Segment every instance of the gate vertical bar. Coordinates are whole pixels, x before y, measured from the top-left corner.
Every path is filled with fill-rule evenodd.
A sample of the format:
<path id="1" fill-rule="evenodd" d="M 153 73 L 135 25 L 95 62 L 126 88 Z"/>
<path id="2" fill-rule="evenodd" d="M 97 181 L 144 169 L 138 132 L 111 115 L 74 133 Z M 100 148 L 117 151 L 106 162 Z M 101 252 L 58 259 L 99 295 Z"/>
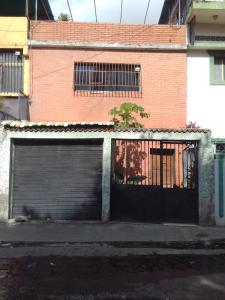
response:
<path id="1" fill-rule="evenodd" d="M 161 217 L 163 221 L 164 218 L 164 201 L 163 184 L 163 143 L 164 142 L 160 141 L 160 193 L 161 209 Z"/>

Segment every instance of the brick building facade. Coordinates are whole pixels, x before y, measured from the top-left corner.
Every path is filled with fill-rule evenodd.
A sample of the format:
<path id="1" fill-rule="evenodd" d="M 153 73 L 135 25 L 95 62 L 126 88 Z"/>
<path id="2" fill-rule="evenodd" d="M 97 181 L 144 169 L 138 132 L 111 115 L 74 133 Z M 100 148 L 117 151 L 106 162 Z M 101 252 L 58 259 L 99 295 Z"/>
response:
<path id="1" fill-rule="evenodd" d="M 151 115 L 145 122 L 145 127 L 186 127 L 186 26 L 97 24 L 93 23 L 54 22 L 32 21 L 30 28 L 30 56 L 31 60 L 30 115 L 31 121 L 107 121 L 111 118 L 108 114 L 109 109 L 124 102 L 134 102 L 144 107 Z"/>

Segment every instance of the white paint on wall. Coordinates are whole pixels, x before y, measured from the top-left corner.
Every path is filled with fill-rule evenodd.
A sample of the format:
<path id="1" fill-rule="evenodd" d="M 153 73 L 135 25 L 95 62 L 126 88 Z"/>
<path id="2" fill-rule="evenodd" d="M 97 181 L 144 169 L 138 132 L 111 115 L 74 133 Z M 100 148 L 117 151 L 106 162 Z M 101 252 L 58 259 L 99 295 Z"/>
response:
<path id="1" fill-rule="evenodd" d="M 205 51 L 198 51 L 189 51 L 188 56 L 188 60 L 187 64 L 188 68 L 187 77 L 187 123 L 192 122 L 197 122 L 197 125 L 203 128 L 208 128 L 212 130 L 212 137 L 217 138 L 225 138 L 225 85 L 210 85 L 210 59 L 209 54 Z"/>

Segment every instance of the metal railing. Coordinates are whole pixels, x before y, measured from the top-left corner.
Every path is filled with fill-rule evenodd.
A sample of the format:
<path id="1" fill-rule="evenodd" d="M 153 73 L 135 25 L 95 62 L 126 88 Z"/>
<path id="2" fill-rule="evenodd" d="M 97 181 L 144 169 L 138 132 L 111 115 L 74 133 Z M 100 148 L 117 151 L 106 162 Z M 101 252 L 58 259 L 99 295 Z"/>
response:
<path id="1" fill-rule="evenodd" d="M 177 188 L 196 189 L 197 180 L 197 151 L 198 145 L 196 141 L 175 141 L 131 140 L 114 140 L 113 150 L 112 173 L 112 180 L 114 184 L 120 184 L 157 186 L 161 186 L 163 188 Z"/>
<path id="2" fill-rule="evenodd" d="M 23 91 L 23 75 L 24 61 L 23 56 L 20 50 L 5 50 L 5 49 L 0 51 L 0 93 L 9 94 L 15 93 L 19 93 L 19 91 Z"/>
<path id="3" fill-rule="evenodd" d="M 98 63 L 76 62 L 74 68 L 74 90 L 76 94 L 89 95 L 87 96 L 98 94 L 104 96 L 109 96 L 132 97 L 139 96 L 141 92 L 141 67 L 138 63 L 137 65 L 131 64 L 118 64 L 102 63 Z"/>

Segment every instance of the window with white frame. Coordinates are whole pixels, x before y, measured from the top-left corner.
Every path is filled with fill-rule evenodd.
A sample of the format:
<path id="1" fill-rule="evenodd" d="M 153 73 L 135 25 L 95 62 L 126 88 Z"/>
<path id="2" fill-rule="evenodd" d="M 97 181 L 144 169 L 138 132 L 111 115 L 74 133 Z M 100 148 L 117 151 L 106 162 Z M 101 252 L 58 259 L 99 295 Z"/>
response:
<path id="1" fill-rule="evenodd" d="M 225 53 L 223 54 L 219 53 L 217 54 L 211 55 L 210 60 L 210 84 L 215 85 L 225 85 Z"/>

